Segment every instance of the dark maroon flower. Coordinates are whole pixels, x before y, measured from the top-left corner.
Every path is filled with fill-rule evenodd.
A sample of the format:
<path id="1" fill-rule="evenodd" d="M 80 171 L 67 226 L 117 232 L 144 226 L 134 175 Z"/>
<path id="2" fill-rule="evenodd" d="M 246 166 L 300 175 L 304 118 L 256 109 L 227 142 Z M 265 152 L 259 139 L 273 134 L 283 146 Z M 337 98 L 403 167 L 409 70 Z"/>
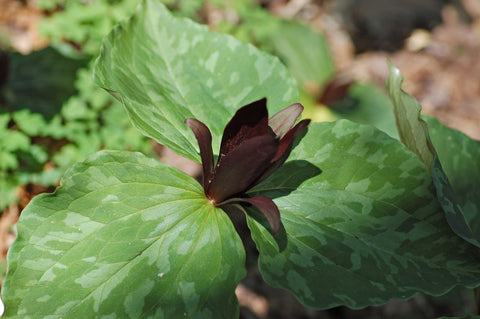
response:
<path id="1" fill-rule="evenodd" d="M 185 123 L 191 128 L 194 133 L 199 145 L 203 169 L 203 186 L 206 197 L 216 206 L 243 202 L 253 205 L 263 213 L 271 225 L 274 236 L 281 228 L 280 214 L 278 208 L 270 198 L 261 195 L 253 197 L 249 197 L 244 193 L 268 177 L 285 162 L 291 151 L 293 143 L 298 134 L 307 128 L 311 120 L 303 120 L 294 126 L 304 107 L 299 103 L 293 104 L 268 119 L 267 100 L 263 98 L 240 108 L 226 126 L 224 132 L 221 144 L 219 157 L 215 166 L 211 143 L 212 139 L 210 131 L 202 122 L 192 118 L 185 119 Z"/>

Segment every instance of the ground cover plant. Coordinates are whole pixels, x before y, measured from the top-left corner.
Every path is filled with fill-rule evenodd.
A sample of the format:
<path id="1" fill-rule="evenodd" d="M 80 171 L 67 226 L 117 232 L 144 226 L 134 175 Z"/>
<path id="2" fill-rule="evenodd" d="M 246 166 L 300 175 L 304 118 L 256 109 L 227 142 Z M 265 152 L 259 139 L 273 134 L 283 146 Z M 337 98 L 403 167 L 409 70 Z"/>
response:
<path id="1" fill-rule="evenodd" d="M 102 148 L 113 149 L 129 149 L 151 154 L 151 142 L 131 127 L 120 105 L 110 96 L 92 83 L 91 78 L 94 61 L 99 51 L 102 37 L 121 19 L 127 17 L 139 1 L 124 1 L 114 3 L 102 2 L 93 7 L 78 1 L 40 1 L 37 6 L 41 9 L 54 11 L 40 23 L 42 35 L 52 41 L 49 47 L 24 55 L 13 52 L 1 51 L 0 73 L 5 77 L 0 85 L 0 211 L 19 201 L 19 188 L 33 186 L 45 190 L 57 186 L 60 178 L 70 166 Z M 104 15 L 104 19 L 97 19 L 98 15 L 92 15 L 93 11 Z M 57 7 L 64 10 L 55 11 Z"/>
<path id="2" fill-rule="evenodd" d="M 303 130 L 291 129 L 299 114 L 277 113 L 299 100 L 297 84 L 279 60 L 229 36 L 214 33 L 190 20 L 173 17 L 165 7 L 156 1 L 145 1 L 132 18 L 116 27 L 106 39 L 95 69 L 95 82 L 123 102 L 131 121 L 139 131 L 187 158 L 203 163 L 205 176 L 211 173 L 215 156 L 220 164 L 224 154 L 205 151 L 212 142 L 214 152 L 226 150 L 221 136 L 238 148 L 254 138 L 266 138 L 274 148 L 267 157 L 268 164 L 277 165 L 273 158 L 285 156 L 286 162 L 264 180 L 256 180 L 271 166 L 261 164 L 260 174 L 245 183 L 245 176 L 231 163 L 231 177 L 216 171 L 224 187 L 243 186 L 225 193 L 219 199 L 190 176 L 139 153 L 123 151 L 100 151 L 68 170 L 56 192 L 37 196 L 24 211 L 18 225 L 18 237 L 9 252 L 9 270 L 1 291 L 7 317 L 47 316 L 71 318 L 99 316 L 176 318 L 180 317 L 231 318 L 238 316 L 238 304 L 233 290 L 245 274 L 245 252 L 240 239 L 221 202 L 231 197 L 253 204 L 237 206 L 236 214 L 244 214 L 260 255 L 259 264 L 263 276 L 269 284 L 289 290 L 305 305 L 322 309 L 343 305 L 353 308 L 382 304 L 391 298 L 409 298 L 418 291 L 439 296 L 458 285 L 474 288 L 480 284 L 477 220 L 478 208 L 478 167 L 474 159 L 480 148 L 478 143 L 430 118 L 423 122 L 416 101 L 401 90 L 401 74 L 392 66 L 387 86 L 392 99 L 401 142 L 373 127 L 343 120 L 327 123 L 298 124 Z M 240 108 L 256 101 L 267 102 L 268 114 L 287 114 L 288 124 L 265 126 L 266 114 L 253 122 L 254 127 L 262 121 L 261 134 L 225 129 L 228 123 L 247 123 L 253 114 L 238 122 L 233 119 Z M 459 169 L 464 157 L 471 161 L 470 175 Z M 233 158 L 240 162 L 249 153 L 242 151 Z M 296 136 L 284 144 L 277 137 Z M 266 198 L 259 205 L 255 198 Z M 290 150 L 277 151 L 283 145 Z M 452 152 L 455 148 L 469 151 Z"/>

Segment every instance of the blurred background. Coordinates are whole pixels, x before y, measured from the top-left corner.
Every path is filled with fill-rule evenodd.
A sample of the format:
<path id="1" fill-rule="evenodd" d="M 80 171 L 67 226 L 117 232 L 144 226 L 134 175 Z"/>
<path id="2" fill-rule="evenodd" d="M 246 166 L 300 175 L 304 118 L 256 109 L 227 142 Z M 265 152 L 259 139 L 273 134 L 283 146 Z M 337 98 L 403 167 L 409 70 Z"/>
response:
<path id="1" fill-rule="evenodd" d="M 188 17 L 218 32 L 227 33 L 279 57 L 298 81 L 305 117 L 318 121 L 331 121 L 341 118 L 375 126 L 396 139 L 397 135 L 390 102 L 385 90 L 385 82 L 388 76 L 387 59 L 391 60 L 401 71 L 404 77 L 404 90 L 416 97 L 423 106 L 423 113 L 433 115 L 449 126 L 457 129 L 475 139 L 480 139 L 480 0 L 223 0 L 162 0 L 176 15 Z M 140 0 L 0 0 L 0 278 L 5 273 L 8 248 L 16 236 L 15 224 L 22 210 L 35 195 L 54 190 L 65 170 L 88 155 L 102 149 L 122 149 L 139 151 L 175 166 L 193 176 L 200 174 L 199 166 L 179 157 L 166 148 L 144 137 L 132 127 L 120 103 L 92 83 L 93 64 L 99 52 L 102 39 L 116 23 L 132 14 Z M 438 298 L 419 294 L 407 301 L 393 300 L 383 306 L 354 310 L 343 307 L 320 311 L 303 307 L 287 292 L 269 287 L 263 281 L 256 266 L 256 251 L 250 241 L 247 262 L 249 276 L 238 286 L 237 293 L 241 307 L 241 318 L 430 318 L 461 315 L 474 310 L 471 292 L 460 288 Z"/>

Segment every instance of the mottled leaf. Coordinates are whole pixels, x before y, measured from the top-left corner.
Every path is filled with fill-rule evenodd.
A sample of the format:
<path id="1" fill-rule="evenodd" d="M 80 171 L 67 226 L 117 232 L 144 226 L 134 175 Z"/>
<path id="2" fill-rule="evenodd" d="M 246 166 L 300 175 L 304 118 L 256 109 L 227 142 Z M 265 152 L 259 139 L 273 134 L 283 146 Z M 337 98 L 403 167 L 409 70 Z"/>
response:
<path id="1" fill-rule="evenodd" d="M 236 285 L 245 274 L 244 266 L 245 256 L 241 241 L 228 217 L 222 210 L 211 205 L 205 197 L 201 186 L 191 177 L 173 168 L 137 153 L 114 151 L 104 151 L 93 155 L 67 172 L 55 194 L 44 194 L 35 198 L 22 213 L 18 226 L 18 237 L 10 249 L 8 257 L 9 269 L 2 288 L 2 298 L 6 307 L 6 318 L 184 318 L 233 318 L 238 316 L 238 303 L 234 293 Z"/>
<path id="2" fill-rule="evenodd" d="M 390 75 L 387 84 L 394 107 L 397 126 L 402 142 L 420 158 L 431 172 L 437 192 L 437 197 L 445 212 L 446 219 L 455 233 L 472 244 L 480 247 L 480 222 L 478 216 L 480 207 L 478 198 L 479 192 L 478 178 L 480 174 L 478 170 L 478 158 L 474 156 L 480 152 L 479 143 L 470 139 L 462 134 L 441 126 L 440 122 L 430 119 L 429 128 L 420 115 L 421 107 L 416 99 L 401 89 L 403 78 L 399 70 L 389 63 Z M 441 151 L 441 158 L 437 153 L 437 144 Z M 430 138 L 434 137 L 436 142 L 433 146 Z M 447 166 L 447 170 L 442 169 L 443 164 Z M 450 178 L 454 179 L 453 184 Z"/>
<path id="3" fill-rule="evenodd" d="M 428 169 L 432 168 L 435 152 L 429 138 L 426 123 L 419 118 L 421 106 L 416 99 L 402 90 L 401 87 L 403 81 L 403 77 L 398 69 L 388 60 L 389 70 L 390 74 L 386 85 L 392 101 L 395 119 L 400 139 L 408 148 L 418 156 Z"/>
<path id="4" fill-rule="evenodd" d="M 466 135 L 456 130 L 449 128 L 441 123 L 434 117 L 425 116 L 428 126 L 428 132 L 436 151 L 436 155 L 432 170 L 432 175 L 437 192 L 438 198 L 445 212 L 450 225 L 455 232 L 466 240 L 480 247 L 480 142 L 472 139 Z"/>
<path id="5" fill-rule="evenodd" d="M 275 238 L 268 230 L 268 223 L 259 212 L 251 210 L 247 221 L 260 253 L 259 262 L 261 272 L 268 284 L 290 290 L 304 304 L 317 308 L 328 308 L 343 304 L 353 308 L 382 304 L 392 298 L 408 298 L 418 291 L 439 296 L 459 284 L 471 287 L 480 284 L 480 253 L 477 248 L 464 241 L 452 232 L 437 201 L 429 172 L 416 156 L 399 142 L 374 128 L 342 120 L 332 123 L 313 123 L 283 166 L 267 180 L 255 188 L 250 195 L 264 195 L 273 199 L 280 210 L 283 228 Z"/>
<path id="6" fill-rule="evenodd" d="M 203 122 L 212 131 L 214 152 L 218 152 L 223 130 L 227 122 L 239 107 L 264 97 L 268 99 L 269 113 L 273 114 L 287 106 L 298 101 L 298 91 L 295 83 L 278 59 L 262 52 L 250 45 L 242 43 L 231 36 L 218 34 L 187 19 L 174 18 L 159 1 L 146 0 L 133 17 L 115 28 L 105 41 L 95 69 L 95 80 L 97 84 L 114 93 L 117 98 L 121 99 L 133 123 L 143 134 L 152 137 L 181 155 L 199 162 L 198 146 L 193 134 L 184 123 L 185 118 L 195 118 Z"/>

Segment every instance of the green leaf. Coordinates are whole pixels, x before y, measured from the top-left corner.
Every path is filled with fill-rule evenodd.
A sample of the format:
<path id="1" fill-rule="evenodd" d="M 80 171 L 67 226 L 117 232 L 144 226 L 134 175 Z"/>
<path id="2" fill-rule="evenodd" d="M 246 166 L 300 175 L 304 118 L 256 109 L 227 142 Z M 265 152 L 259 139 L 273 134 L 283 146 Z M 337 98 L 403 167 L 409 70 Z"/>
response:
<path id="1" fill-rule="evenodd" d="M 12 152 L 23 150 L 23 151 L 27 151 L 30 146 L 30 140 L 28 136 L 21 132 L 16 130 L 7 130 L 6 132 L 2 132 L 2 136 L 0 136 L 0 146 L 2 146 L 2 150 Z"/>
<path id="2" fill-rule="evenodd" d="M 261 271 L 266 281 L 273 286 L 290 290 L 303 303 L 314 308 L 328 308 L 340 305 L 356 308 L 384 303 L 392 298 L 409 298 L 418 291 L 439 296 L 459 284 L 472 287 L 480 284 L 480 253 L 477 248 L 462 240 L 451 231 L 436 198 L 429 173 L 417 157 L 396 140 L 370 126 L 363 126 L 344 120 L 331 123 L 313 123 L 283 166 L 265 182 L 257 186 L 252 195 L 265 195 L 273 199 L 279 208 L 284 229 L 275 237 L 270 234 L 267 223 L 258 212 L 252 211 L 248 218 L 248 223 L 260 253 L 259 262 Z"/>
<path id="3" fill-rule="evenodd" d="M 292 21 L 281 21 L 275 31 L 265 38 L 273 49 L 274 54 L 278 56 L 285 64 L 304 90 L 308 92 L 315 88 L 320 91 L 326 83 L 334 74 L 334 64 L 329 51 L 324 37 L 320 34 L 314 31 L 311 27 Z"/>
<path id="4" fill-rule="evenodd" d="M 11 176 L 4 170 L 0 169 L 0 211 L 2 211 L 12 203 L 17 200 L 17 185 Z M 5 161 L 5 153 L 0 152 L 0 162 Z"/>
<path id="5" fill-rule="evenodd" d="M 479 152 L 478 142 L 472 140 L 460 133 L 444 127 L 431 118 L 429 127 L 420 117 L 421 106 L 416 99 L 402 90 L 401 86 L 403 78 L 399 70 L 389 63 L 390 75 L 387 84 L 394 107 L 397 126 L 402 142 L 420 158 L 431 172 L 439 201 L 444 209 L 446 218 L 453 231 L 462 238 L 480 248 L 480 224 L 478 216 L 480 209 L 478 198 L 479 190 L 478 179 L 480 175 L 475 157 Z M 436 146 L 441 149 L 442 156 L 437 155 Z M 433 146 L 430 138 L 434 137 L 436 141 Z M 447 166 L 447 170 L 442 169 L 443 164 Z M 432 129 L 432 134 L 428 131 Z M 449 181 L 451 177 L 453 181 Z"/>
<path id="6" fill-rule="evenodd" d="M 438 198 L 444 209 L 448 220 L 453 230 L 464 239 L 480 248 L 480 142 L 472 139 L 466 135 L 456 130 L 447 127 L 433 117 L 425 116 L 424 118 L 427 122 L 429 135 L 437 153 L 434 162 L 432 172 L 434 183 L 437 190 Z"/>
<path id="7" fill-rule="evenodd" d="M 231 36 L 214 33 L 205 26 L 198 25 L 190 20 L 173 17 L 159 1 L 147 0 L 137 10 L 136 14 L 129 20 L 116 27 L 104 42 L 95 70 L 95 80 L 97 84 L 108 90 L 123 102 L 133 124 L 144 134 L 167 146 L 179 154 L 199 162 L 198 146 L 193 134 L 184 123 L 185 118 L 195 118 L 206 124 L 211 130 L 214 142 L 214 152 L 218 152 L 221 135 L 226 124 L 239 107 L 264 97 L 268 98 L 269 111 L 271 115 L 292 103 L 298 102 L 298 93 L 295 82 L 278 59 L 261 52 L 253 46 L 242 43 Z"/>
<path id="8" fill-rule="evenodd" d="M 245 273 L 245 255 L 241 241 L 227 215 L 220 209 L 213 207 L 204 196 L 202 188 L 193 178 L 165 164 L 159 163 L 140 154 L 120 151 L 105 151 L 94 154 L 68 171 L 62 181 L 62 186 L 53 194 L 43 194 L 35 198 L 22 213 L 18 226 L 18 236 L 8 253 L 9 269 L 2 288 L 2 298 L 6 307 L 6 318 L 48 317 L 73 318 L 115 317 L 120 318 L 232 318 L 238 315 L 238 304 L 234 292 L 236 286 Z"/>
<path id="9" fill-rule="evenodd" d="M 21 130 L 30 136 L 40 135 L 47 125 L 46 121 L 42 115 L 35 113 L 31 113 L 28 109 L 24 109 L 19 111 L 12 113 L 12 117 L 15 122 L 18 126 L 20 130 Z"/>
<path id="10" fill-rule="evenodd" d="M 392 101 L 395 118 L 400 139 L 408 148 L 418 156 L 428 169 L 432 168 L 435 152 L 429 138 L 426 123 L 419 118 L 421 106 L 416 99 L 402 90 L 401 85 L 403 81 L 403 77 L 398 69 L 389 61 L 387 60 L 390 74 L 386 85 Z"/>
<path id="11" fill-rule="evenodd" d="M 39 30 L 42 36 L 51 40 L 58 49 L 69 55 L 97 55 L 103 38 L 118 21 L 128 17 L 138 4 L 139 0 L 124 0 L 120 1 L 100 0 L 93 1 L 57 1 L 62 10 L 53 10 L 48 16 L 44 16 L 40 21 L 39 26 Z"/>

